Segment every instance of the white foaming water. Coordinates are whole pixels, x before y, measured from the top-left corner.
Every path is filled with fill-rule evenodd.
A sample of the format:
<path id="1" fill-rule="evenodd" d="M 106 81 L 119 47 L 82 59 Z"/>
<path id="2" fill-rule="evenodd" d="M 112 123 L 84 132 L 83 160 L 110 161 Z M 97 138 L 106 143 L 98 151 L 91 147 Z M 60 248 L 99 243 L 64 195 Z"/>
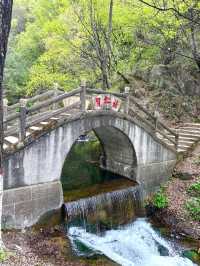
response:
<path id="1" fill-rule="evenodd" d="M 106 256 L 120 265 L 125 266 L 193 266 L 197 264 L 192 263 L 189 259 L 180 257 L 178 252 L 169 241 L 167 241 L 160 236 L 151 226 L 145 219 L 137 219 L 135 222 L 122 228 L 115 230 L 110 230 L 106 232 L 103 236 L 99 236 L 87 232 L 83 229 L 78 227 L 71 227 L 69 230 L 69 236 L 72 241 L 77 240 L 81 242 L 88 247 L 94 250 L 99 251 Z M 161 256 L 159 250 L 160 246 L 168 252 L 168 256 Z"/>

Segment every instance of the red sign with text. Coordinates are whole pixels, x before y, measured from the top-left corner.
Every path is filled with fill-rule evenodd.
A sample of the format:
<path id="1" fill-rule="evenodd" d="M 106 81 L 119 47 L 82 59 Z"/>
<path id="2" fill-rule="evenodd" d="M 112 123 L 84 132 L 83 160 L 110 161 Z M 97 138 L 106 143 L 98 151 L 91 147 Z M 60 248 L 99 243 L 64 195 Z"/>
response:
<path id="1" fill-rule="evenodd" d="M 97 110 L 110 110 L 119 111 L 121 104 L 121 100 L 118 98 L 112 95 L 107 94 L 105 95 L 98 95 L 93 98 L 94 109 Z"/>

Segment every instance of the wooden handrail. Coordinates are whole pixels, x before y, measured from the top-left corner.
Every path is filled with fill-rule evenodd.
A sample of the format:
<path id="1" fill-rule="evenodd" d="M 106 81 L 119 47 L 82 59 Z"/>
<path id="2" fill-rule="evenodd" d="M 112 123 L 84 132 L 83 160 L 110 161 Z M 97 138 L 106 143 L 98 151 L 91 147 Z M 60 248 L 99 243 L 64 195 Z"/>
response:
<path id="1" fill-rule="evenodd" d="M 8 104 L 8 110 L 9 112 L 14 110 L 15 112 L 15 109 L 19 107 L 20 105 L 18 101 L 17 103 L 9 106 Z"/>
<path id="2" fill-rule="evenodd" d="M 35 105 L 35 106 L 28 108 L 26 108 L 26 115 L 29 114 L 34 113 L 32 112 L 38 111 L 42 108 L 44 108 L 50 106 L 50 105 L 58 102 L 68 97 L 70 97 L 77 94 L 81 92 L 81 89 L 79 88 L 70 92 L 61 94 L 46 101 Z M 6 129 L 7 123 L 8 123 L 15 120 L 20 118 L 20 113 L 18 112 L 17 112 L 9 114 L 6 118 L 6 122 L 5 127 Z M 34 101 L 35 101 L 40 98 L 41 100 L 41 97 L 36 96 L 34 97 Z M 48 93 L 50 92 L 46 93 L 45 92 L 45 96 L 54 94 L 52 92 L 50 94 Z M 18 107 L 20 108 L 20 103 L 17 103 Z M 15 106 L 16 108 L 16 103 Z M 44 94 L 42 95 L 44 96 Z"/>
<path id="3" fill-rule="evenodd" d="M 43 108 L 45 108 L 53 104 L 54 103 L 56 103 L 63 100 L 64 99 L 75 95 L 81 92 L 81 89 L 79 88 L 77 89 L 76 89 L 70 92 L 64 93 L 58 96 L 51 98 L 51 99 L 44 102 L 38 104 L 32 107 L 28 108 L 27 109 L 27 114 L 32 113 L 39 110 Z"/>
<path id="4" fill-rule="evenodd" d="M 130 96 L 130 99 L 132 103 L 133 103 L 141 110 L 149 117 L 154 121 L 155 121 L 155 116 L 154 116 L 149 112 L 142 106 L 136 102 L 136 100 L 132 97 L 134 96 Z M 178 136 L 177 133 L 172 130 L 162 123 L 162 122 L 158 120 L 157 123 L 157 125 L 162 127 L 170 133 L 176 137 Z"/>
<path id="5" fill-rule="evenodd" d="M 153 130 L 155 130 L 155 129 L 154 125 L 144 118 L 137 113 L 131 108 L 129 110 L 137 117 L 138 117 L 140 121 L 144 122 L 146 124 Z M 174 144 L 175 147 L 177 145 L 176 141 L 173 140 L 169 137 L 162 131 L 158 129 L 155 131 L 157 132 L 163 136 L 172 143 Z"/>
<path id="6" fill-rule="evenodd" d="M 158 121 L 158 124 L 168 131 L 170 133 L 176 137 L 178 137 L 178 134 L 174 131 L 172 130 L 160 121 Z"/>
<path id="7" fill-rule="evenodd" d="M 50 119 L 50 118 L 65 112 L 70 110 L 71 109 L 75 108 L 80 107 L 80 101 L 75 103 L 74 103 L 66 107 L 58 109 L 59 110 L 50 113 L 46 113 L 42 115 L 39 118 L 37 115 L 37 118 L 33 118 L 31 121 L 27 119 L 26 128 L 26 129 L 39 123 L 44 121 L 45 120 Z M 7 130 L 5 132 L 4 136 L 6 137 L 10 135 L 15 134 L 18 132 L 19 132 L 19 126 L 17 125 L 18 126 L 13 126 Z"/>
<path id="8" fill-rule="evenodd" d="M 146 124 L 151 128 L 154 130 L 155 129 L 152 123 L 151 124 L 148 120 L 141 116 L 137 113 L 134 111 L 132 107 L 131 108 L 130 106 L 129 111 L 133 112 L 131 113 L 135 115 L 134 116 L 138 117 L 139 119 L 140 120 Z"/>
<path id="9" fill-rule="evenodd" d="M 41 94 L 28 98 L 27 99 L 28 104 L 29 102 L 34 103 L 37 101 L 40 101 L 52 96 L 56 93 L 59 95 L 63 93 L 62 91 L 58 90 L 49 90 L 51 91 L 47 91 Z M 20 103 L 18 101 L 18 103 L 8 106 L 8 111 L 10 112 L 20 107 Z"/>
<path id="10" fill-rule="evenodd" d="M 14 120 L 15 120 L 20 117 L 20 114 L 18 113 L 14 113 L 12 114 L 7 116 L 6 121 L 6 122 L 10 122 Z"/>
<path id="11" fill-rule="evenodd" d="M 126 94 L 124 93 L 120 93 L 110 92 L 98 89 L 94 89 L 86 88 L 86 92 L 90 94 L 110 94 L 114 96 L 122 98 L 126 98 Z"/>
<path id="12" fill-rule="evenodd" d="M 26 127 L 27 128 L 28 128 L 36 124 L 43 122 L 45 120 L 47 120 L 55 116 L 70 110 L 74 108 L 80 107 L 80 101 L 75 103 L 74 103 L 66 107 L 58 109 L 58 110 L 51 113 L 46 114 L 34 120 L 30 121 L 27 122 Z"/>
<path id="13" fill-rule="evenodd" d="M 137 102 L 133 97 L 134 96 L 130 96 L 130 102 L 134 103 L 138 108 L 142 111 L 153 120 L 156 118 L 142 106 L 139 104 Z"/>

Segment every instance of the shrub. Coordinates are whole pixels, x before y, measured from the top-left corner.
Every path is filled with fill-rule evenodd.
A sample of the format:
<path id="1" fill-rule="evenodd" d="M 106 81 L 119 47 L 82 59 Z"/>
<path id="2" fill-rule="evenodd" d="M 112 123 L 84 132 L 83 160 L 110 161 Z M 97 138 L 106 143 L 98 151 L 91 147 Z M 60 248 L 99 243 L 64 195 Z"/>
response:
<path id="1" fill-rule="evenodd" d="M 186 208 L 188 211 L 190 215 L 194 220 L 199 221 L 200 221 L 200 198 L 196 198 L 194 197 L 190 199 L 189 199 L 186 204 Z"/>
<path id="2" fill-rule="evenodd" d="M 152 202 L 154 206 L 160 209 L 165 208 L 168 206 L 168 199 L 164 191 L 164 189 L 160 189 L 157 193 L 154 194 Z"/>
<path id="3" fill-rule="evenodd" d="M 193 161 L 193 165 L 194 164 L 198 166 L 200 166 L 200 156 L 199 156 Z"/>
<path id="4" fill-rule="evenodd" d="M 195 183 L 191 185 L 190 186 L 187 190 L 187 192 L 191 195 L 195 197 L 199 197 L 200 195 L 200 182 L 196 182 L 198 183 Z"/>
<path id="5" fill-rule="evenodd" d="M 4 251 L 6 250 L 0 249 L 0 262 L 4 262 L 8 257 L 9 256 L 8 252 Z"/>

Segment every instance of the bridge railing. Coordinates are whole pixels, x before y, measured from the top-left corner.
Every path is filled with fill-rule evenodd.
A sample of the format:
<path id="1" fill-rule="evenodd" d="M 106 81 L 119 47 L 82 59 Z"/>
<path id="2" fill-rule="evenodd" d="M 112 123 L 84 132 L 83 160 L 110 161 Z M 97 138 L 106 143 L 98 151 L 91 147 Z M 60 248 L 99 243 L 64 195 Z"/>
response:
<path id="1" fill-rule="evenodd" d="M 4 99 L 3 103 L 4 107 L 4 129 L 7 130 L 7 126 L 8 126 L 10 122 L 12 122 L 18 118 L 19 116 L 21 104 L 21 100 L 17 103 L 12 105 L 8 105 L 8 103 L 7 99 Z M 61 94 L 62 92 L 56 88 L 55 90 L 52 90 L 26 99 L 26 106 L 32 106 L 38 102 L 44 101 L 50 97 L 52 97 Z"/>
<path id="2" fill-rule="evenodd" d="M 34 103 L 43 101 L 49 98 L 50 97 L 56 96 L 57 95 L 62 94 L 62 91 L 60 91 L 57 89 L 53 90 L 51 90 L 40 94 L 33 97 L 27 98 L 27 106 L 32 106 Z M 6 102 L 5 107 L 7 107 L 7 113 L 10 114 L 13 112 L 15 112 L 19 110 L 20 106 L 20 100 L 18 103 L 8 106 Z"/>
<path id="3" fill-rule="evenodd" d="M 178 143 L 178 134 L 166 126 L 156 117 L 142 106 L 130 95 L 128 86 L 126 87 L 124 93 L 110 92 L 105 91 L 98 89 L 91 89 L 86 87 L 86 83 L 83 81 L 80 87 L 70 92 L 53 91 L 49 91 L 39 95 L 33 97 L 28 99 L 21 99 L 20 102 L 10 107 L 4 108 L 5 113 L 4 118 L 4 127 L 5 137 L 14 134 L 18 134 L 20 141 L 23 142 L 26 137 L 26 133 L 27 129 L 40 123 L 73 109 L 78 109 L 79 112 L 85 112 L 87 109 L 86 103 L 88 98 L 95 97 L 95 95 L 108 95 L 116 97 L 121 100 L 121 107 L 120 111 L 127 114 L 127 115 L 134 116 L 154 130 L 154 132 L 160 134 L 164 138 L 176 148 Z M 71 97 L 75 97 L 75 102 L 66 106 L 62 101 Z"/>
<path id="4" fill-rule="evenodd" d="M 34 99 L 35 101 L 39 99 L 42 101 L 28 108 L 28 102 L 30 102 L 30 99 L 21 99 L 19 103 L 15 105 L 15 111 L 9 112 L 11 113 L 5 112 L 4 115 L 4 137 L 14 134 L 18 133 L 20 140 L 23 141 L 26 136 L 26 130 L 30 127 L 40 123 L 52 117 L 68 111 L 73 108 L 80 108 L 80 100 L 77 102 L 63 108 L 63 100 L 72 96 L 79 95 L 79 97 L 83 89 L 79 88 L 67 93 L 63 93 L 57 92 L 57 96 L 55 96 L 55 93 L 47 93 L 40 95 L 35 96 Z M 49 99 L 45 100 L 48 96 Z M 31 100 L 32 102 L 32 97 Z"/>
<path id="5" fill-rule="evenodd" d="M 135 97 L 130 96 L 129 98 L 130 100 L 130 104 L 129 111 L 130 115 L 136 116 L 137 117 L 146 124 L 157 133 L 159 134 L 171 144 L 177 149 L 178 145 L 178 140 L 179 136 L 176 132 L 172 130 L 160 121 L 157 116 L 154 115 L 137 102 L 134 98 Z M 136 109 L 134 109 L 134 106 L 136 106 Z M 138 111 L 139 109 L 139 113 Z"/>

